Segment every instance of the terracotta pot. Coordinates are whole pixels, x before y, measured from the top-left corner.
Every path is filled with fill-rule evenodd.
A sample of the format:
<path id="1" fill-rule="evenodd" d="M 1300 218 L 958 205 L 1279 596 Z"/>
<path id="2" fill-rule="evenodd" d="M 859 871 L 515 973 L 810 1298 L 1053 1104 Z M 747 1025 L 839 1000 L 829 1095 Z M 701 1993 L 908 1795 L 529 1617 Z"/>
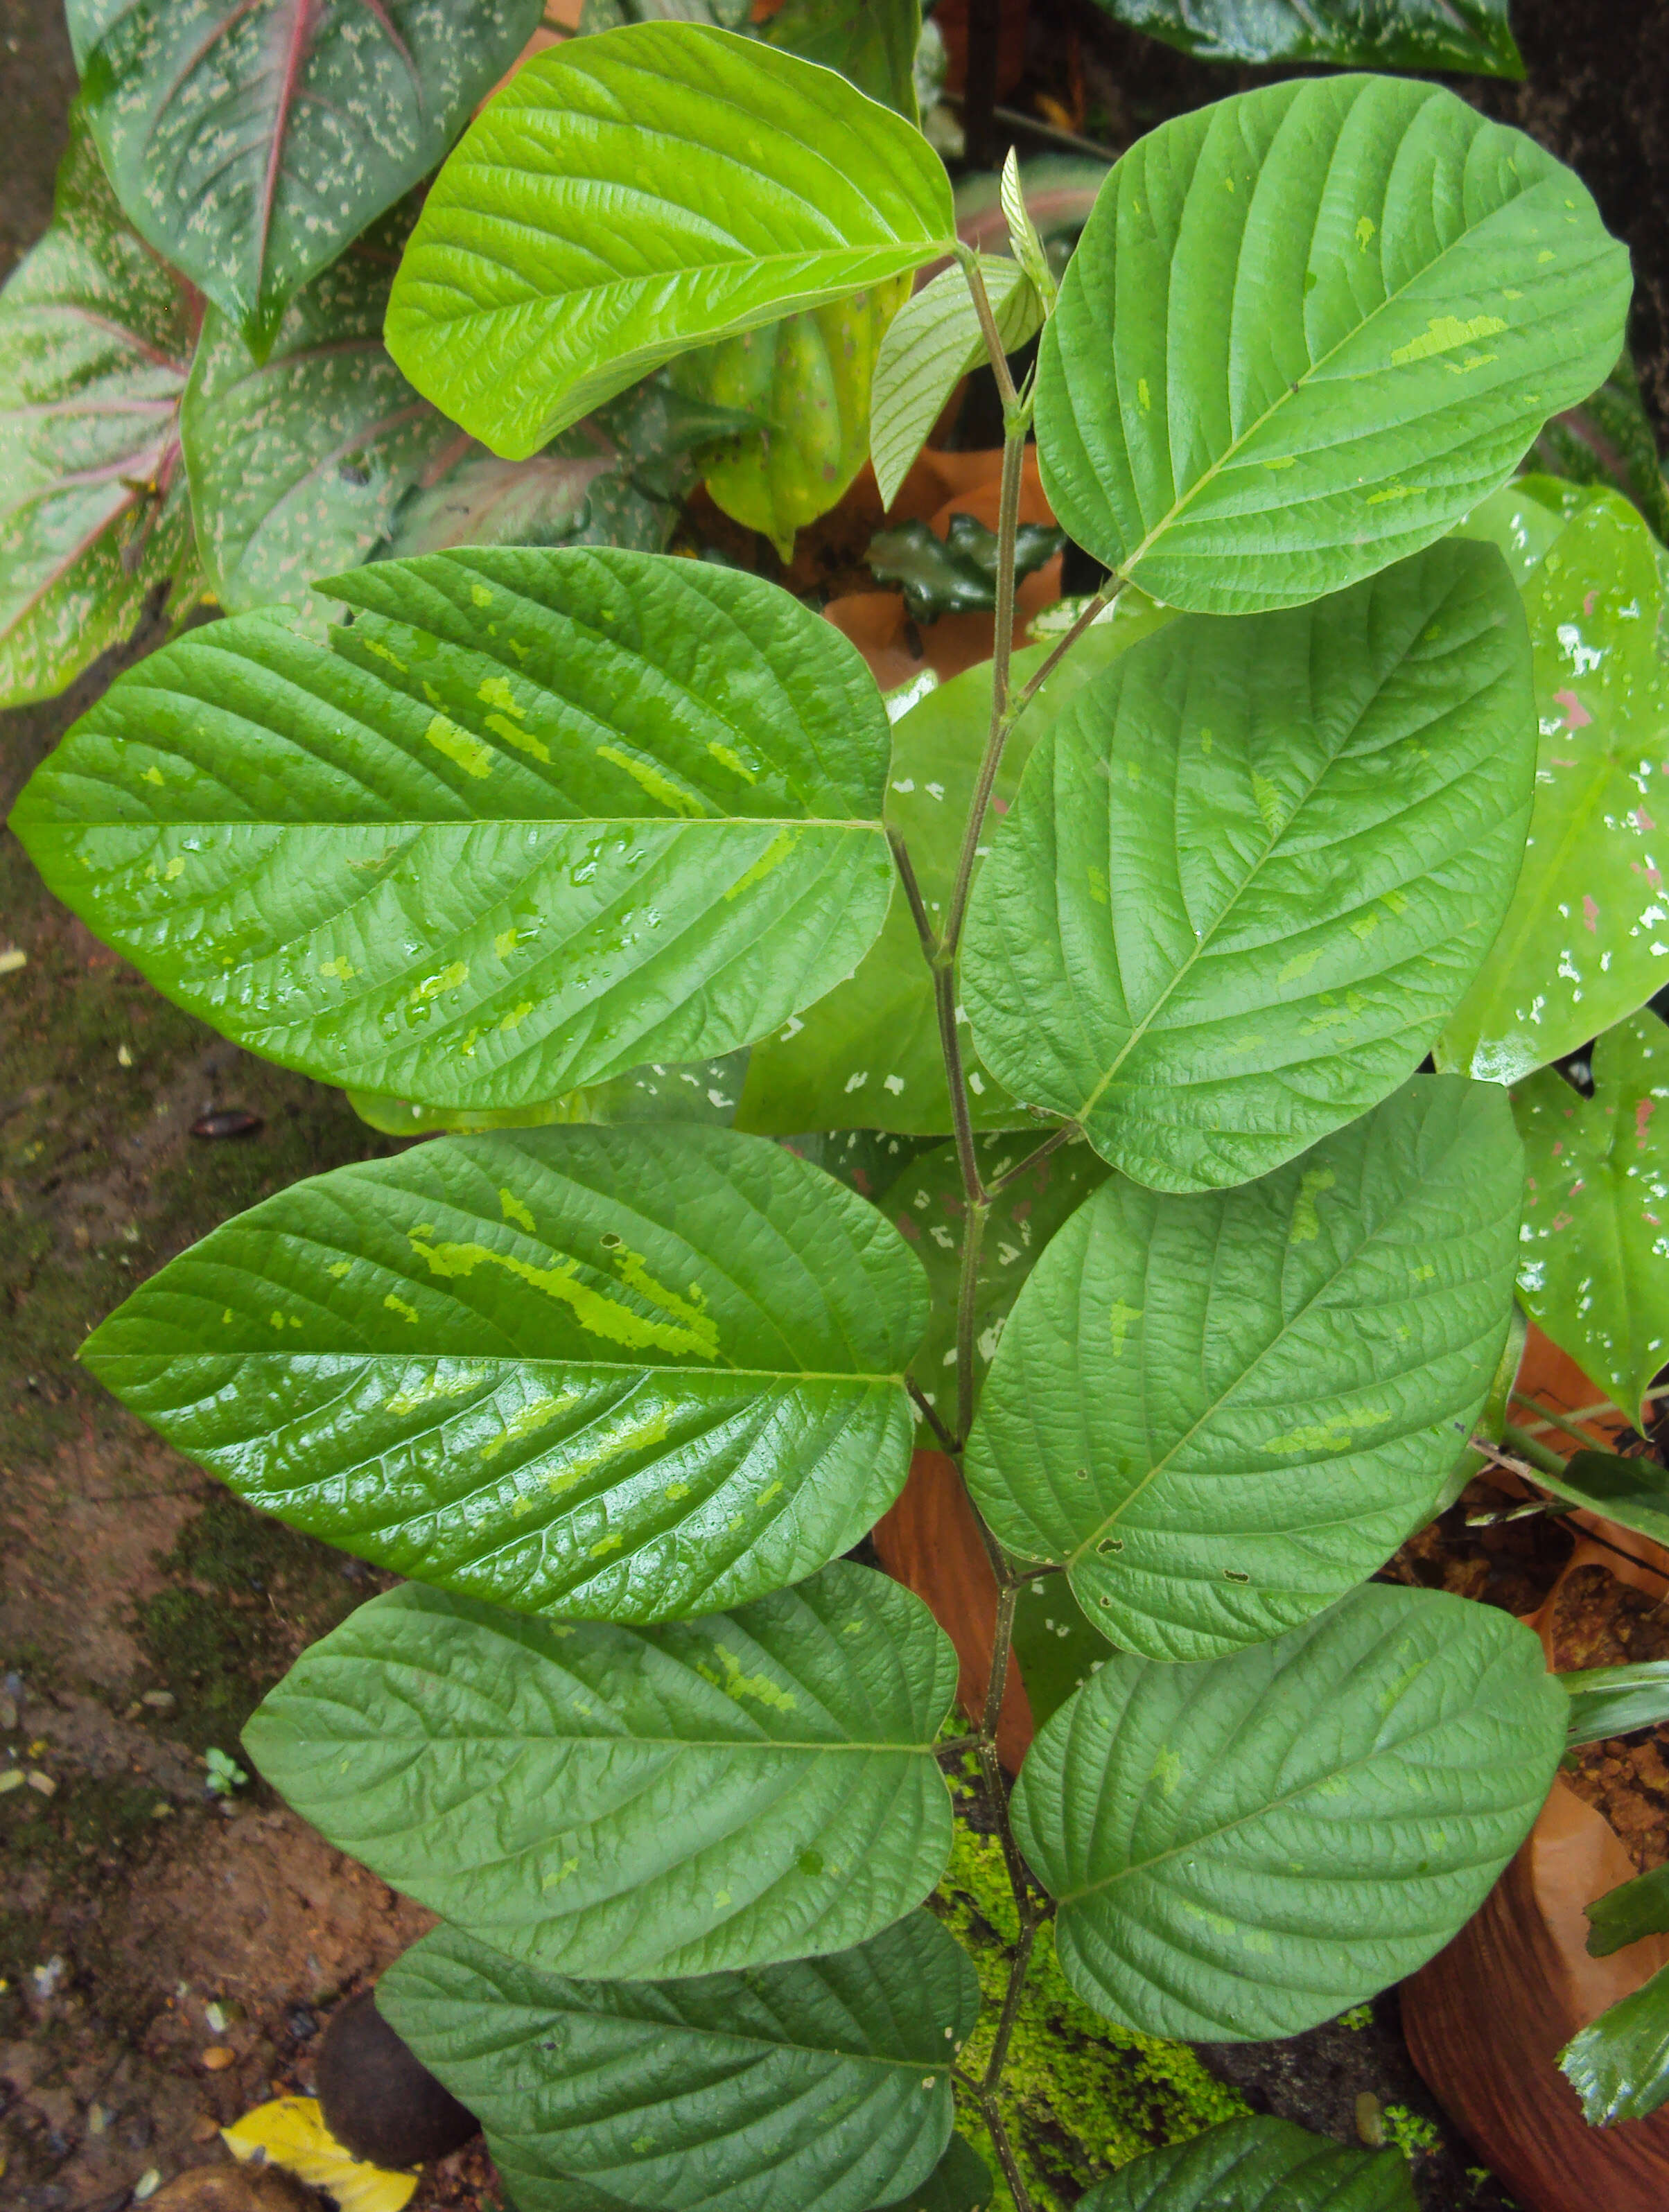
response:
<path id="1" fill-rule="evenodd" d="M 886 1571 L 925 1601 L 955 1645 L 959 1664 L 958 1697 L 963 1713 L 976 1721 L 984 1709 L 994 1651 L 996 1583 L 954 1464 L 944 1453 L 916 1451 L 905 1491 L 873 1533 L 876 1548 Z M 998 1741 L 999 1758 L 1009 1772 L 1016 1771 L 1033 1735 L 1032 1717 L 1017 1664 L 1010 1653 Z"/>

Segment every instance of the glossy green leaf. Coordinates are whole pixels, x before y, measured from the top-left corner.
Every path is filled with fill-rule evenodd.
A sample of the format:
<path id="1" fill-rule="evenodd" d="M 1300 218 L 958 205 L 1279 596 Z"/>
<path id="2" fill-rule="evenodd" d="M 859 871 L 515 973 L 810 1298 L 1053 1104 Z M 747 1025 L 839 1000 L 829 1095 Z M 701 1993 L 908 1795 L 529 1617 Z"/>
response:
<path id="1" fill-rule="evenodd" d="M 1560 534 L 1565 519 L 1538 495 L 1550 489 L 1562 496 L 1571 494 L 1572 487 L 1556 484 L 1553 479 L 1532 474 L 1517 477 L 1472 508 L 1452 534 L 1458 538 L 1495 544 L 1502 555 L 1515 581 L 1522 588 Z"/>
<path id="2" fill-rule="evenodd" d="M 871 449 L 882 506 L 889 507 L 959 381 L 986 362 L 986 348 L 966 279 L 960 267 L 953 265 L 937 276 L 903 307 L 883 337 L 874 365 L 871 402 Z M 995 255 L 981 255 L 980 266 L 994 318 L 1006 349 L 1013 353 L 1034 335 L 1043 320 L 1043 305 L 1036 287 L 1015 261 Z"/>
<path id="3" fill-rule="evenodd" d="M 478 0 L 464 10 L 445 0 L 67 0 L 69 26 L 99 151 L 129 216 L 155 251 L 183 270 L 216 307 L 245 329 L 258 355 L 271 339 L 289 297 L 440 160 L 475 105 L 513 62 L 540 18 L 540 0 Z"/>
<path id="4" fill-rule="evenodd" d="M 1107 1638 L 1099 1634 L 1084 1614 L 1064 1574 L 1057 1573 L 1023 1581 L 1017 1594 L 1012 1644 L 1035 1725 L 1040 1728 L 1090 1676 L 1114 1649 Z"/>
<path id="5" fill-rule="evenodd" d="M 969 514 L 953 514 L 943 538 L 921 519 L 912 519 L 872 537 L 866 558 L 878 580 L 900 582 L 909 614 L 918 622 L 931 623 L 945 614 L 995 610 L 1000 551 L 998 534 Z M 1016 581 L 1033 574 L 1063 549 L 1065 534 L 1049 525 L 1020 524 L 1015 533 L 1014 565 Z"/>
<path id="6" fill-rule="evenodd" d="M 1026 216 L 1041 239 L 1053 273 L 1059 278 L 1112 165 L 1107 161 L 1075 155 L 1047 155 L 1020 163 L 1019 176 Z M 958 231 L 962 241 L 983 253 L 1002 254 L 1010 250 L 1010 227 L 999 173 L 986 171 L 961 177 L 954 188 Z"/>
<path id="7" fill-rule="evenodd" d="M 246 345 L 235 318 L 208 310 L 182 413 L 181 434 L 191 483 L 197 538 L 210 583 L 228 613 L 282 602 L 325 617 L 325 603 L 311 592 L 313 580 L 357 564 L 387 535 L 398 505 L 460 442 L 456 428 L 415 392 L 389 359 L 381 336 L 388 290 L 410 222 L 395 216 L 383 222 L 291 298 L 261 361 Z"/>
<path id="8" fill-rule="evenodd" d="M 1584 1908 L 1591 1926 L 1586 1946 L 1590 1956 L 1607 1956 L 1645 1936 L 1669 1932 L 1669 1868 L 1660 1865 L 1638 1878 L 1623 1883 L 1591 1902 Z"/>
<path id="9" fill-rule="evenodd" d="M 868 97 L 888 106 L 913 125 L 918 120 L 914 66 L 922 21 L 919 0 L 786 0 L 763 27 L 763 36 L 772 46 L 838 71 Z"/>
<path id="10" fill-rule="evenodd" d="M 1007 224 L 1011 253 L 1032 283 L 1046 310 L 1051 310 L 1057 298 L 1057 283 L 1041 235 L 1029 210 L 1017 149 L 1011 146 L 1000 174 L 999 200 Z"/>
<path id="11" fill-rule="evenodd" d="M 1558 1678 L 1568 1693 L 1568 1744 L 1573 1748 L 1669 1721 L 1669 1662 L 1655 1661 L 1562 1674 Z"/>
<path id="12" fill-rule="evenodd" d="M 1298 1626 L 1369 1575 L 1432 1514 L 1438 1489 L 1483 1407 L 1500 1358 L 1512 1305 L 1522 1166 L 1505 1097 L 1495 1087 L 1417 1076 L 1375 1111 L 1263 1179 L 1230 1192 L 1163 1196 L 1117 1177 L 1093 1195 L 1054 1237 L 1018 1297 L 994 1358 L 968 1446 L 970 1492 L 1002 1545 L 1020 1559 L 1064 1564 L 1082 1609 L 1119 1647 L 1159 1660 L 1204 1660 Z"/>
<path id="13" fill-rule="evenodd" d="M 931 1914 L 917 1910 L 857 1948 L 760 1970 L 666 1982 L 571 1981 L 516 1964 L 451 1929 L 441 1928 L 405 1953 L 378 1984 L 378 2007 L 420 2060 L 483 2124 L 496 2161 L 503 2148 L 520 2176 L 533 2172 L 557 2191 L 577 2181 L 652 2212 L 869 2212 L 880 2189 L 924 2183 L 947 2148 L 953 2124 L 951 2069 L 979 2009 L 973 1966 Z"/>
<path id="14" fill-rule="evenodd" d="M 1361 69 L 1466 71 L 1521 80 L 1526 72 L 1508 24 L 1508 0 L 1098 0 L 1114 17 L 1202 60 L 1260 64 L 1305 62 Z"/>
<path id="15" fill-rule="evenodd" d="M 658 21 L 563 44 L 529 61 L 469 130 L 433 186 L 395 284 L 387 328 L 390 351 L 415 385 L 500 454 L 520 459 L 652 368 L 688 349 L 885 283 L 947 251 L 953 217 L 943 165 L 917 130 L 830 72 L 764 44 L 696 24 Z"/>
<path id="16" fill-rule="evenodd" d="M 1279 82 L 1173 119 L 1140 141 L 1112 172 L 1072 259 L 1041 348 L 1036 416 L 1040 469 L 1057 519 L 1096 557 L 1172 605 L 1222 614 L 1293 605 L 1335 591 L 1429 544 L 1508 476 L 1547 416 L 1586 397 L 1617 360 L 1630 289 L 1627 250 L 1608 237 L 1581 181 L 1525 136 L 1486 120 L 1447 90 L 1399 78 L 1349 76 Z"/>
<path id="17" fill-rule="evenodd" d="M 1594 1096 L 1587 1101 L 1552 1068 L 1537 1074 L 1514 1094 L 1514 1110 L 1528 1161 L 1519 1289 L 1532 1318 L 1637 1425 L 1644 1395 L 1669 1356 L 1669 1031 L 1649 1008 L 1605 1033 L 1594 1045 L 1592 1059 Z"/>
<path id="18" fill-rule="evenodd" d="M 938 2166 L 926 2180 L 901 2197 L 892 2199 L 877 2212 L 989 2212 L 995 2197 L 995 2184 L 984 2161 L 962 2136 L 953 2135 Z"/>
<path id="19" fill-rule="evenodd" d="M 1642 401 L 1634 362 L 1625 349 L 1607 380 L 1579 405 L 1551 419 L 1544 427 L 1534 447 L 1537 461 L 1554 476 L 1583 484 L 1617 488 L 1635 503 L 1660 542 L 1669 542 L 1669 487 L 1660 459 L 1654 427 Z"/>
<path id="20" fill-rule="evenodd" d="M 892 884 L 880 817 L 890 734 L 881 699 L 856 650 L 828 623 L 760 578 L 692 562 L 624 551 L 493 549 L 362 567 L 328 585 L 358 616 L 322 646 L 263 614 L 211 626 L 152 657 L 115 684 L 26 788 L 12 821 L 52 887 L 174 1000 L 265 1056 L 347 1086 L 444 1106 L 516 1108 L 639 1067 L 720 1055 L 777 1025 L 850 973 L 880 931 Z"/>
<path id="21" fill-rule="evenodd" d="M 1482 1409 L 1473 1425 L 1472 1434 L 1497 1445 L 1503 1440 L 1512 1398 L 1527 1342 L 1528 1322 L 1521 1304 L 1515 1298 L 1509 1312 L 1507 1333 L 1501 1356 Z M 1468 1445 L 1459 1453 L 1438 1493 L 1434 1506 L 1434 1517 L 1447 1510 L 1459 1500 L 1470 1481 L 1490 1463 L 1486 1454 Z"/>
<path id="22" fill-rule="evenodd" d="M 1669 2100 L 1669 1966 L 1660 1969 L 1638 1990 L 1611 2006 L 1577 2035 L 1559 2055 L 1559 2065 L 1581 2100 L 1585 2118 L 1591 2125 L 1601 2126 L 1647 2118 Z"/>
<path id="23" fill-rule="evenodd" d="M 704 477 L 709 492 L 724 514 L 771 538 L 785 563 L 792 559 L 795 532 L 835 507 L 856 476 L 869 449 L 870 386 L 885 332 L 909 293 L 905 274 L 844 299 L 744 332 L 684 356 L 669 373 L 684 394 L 760 418 L 764 428 L 739 433 L 704 456 Z"/>
<path id="24" fill-rule="evenodd" d="M 1396 2150 L 1367 2151 L 1330 2141 L 1282 2119 L 1259 2117 L 1231 2121 L 1132 2161 L 1081 2199 L 1081 2212 L 1416 2212 L 1409 2164 Z"/>
<path id="25" fill-rule="evenodd" d="M 880 935 L 851 976 L 753 1048 L 736 1126 L 766 1133 L 856 1127 L 946 1135 L 953 1127 L 930 979 L 906 901 L 894 896 Z M 942 926 L 990 710 L 991 669 L 986 661 L 930 691 L 893 726 L 892 767 L 886 795 L 886 820 L 907 845 L 931 919 Z M 1150 603 L 1136 599 L 1086 635 L 1034 698 L 1009 739 L 995 789 L 993 810 L 999 818 L 1011 805 L 1025 761 L 1039 734 L 1096 673 L 1171 617 Z M 1036 1126 L 997 1087 L 974 1049 L 965 1019 L 959 1022 L 976 1127 Z M 1039 670 L 1052 647 L 1038 646 L 1014 655 L 1014 681 L 1023 684 Z"/>
<path id="26" fill-rule="evenodd" d="M 53 695 L 136 626 L 154 589 L 180 576 L 192 563 L 190 509 L 179 446 L 179 407 L 192 351 L 187 295 L 122 219 L 78 110 L 71 114 L 70 146 L 58 175 L 52 223 L 0 290 L 0 705 L 11 706 Z"/>
<path id="27" fill-rule="evenodd" d="M 1593 493 L 1558 534 L 1523 586 L 1532 647 L 1539 737 L 1534 805 L 1518 889 L 1489 956 L 1438 1043 L 1439 1063 L 1507 1084 L 1573 1050 L 1639 1006 L 1666 980 L 1669 950 L 1656 819 L 1666 808 L 1664 761 L 1669 755 L 1669 676 L 1659 654 L 1658 631 L 1665 605 L 1649 531 L 1621 493 Z"/>
<path id="28" fill-rule="evenodd" d="M 1179 621 L 1084 690 L 1039 740 L 973 892 L 961 971 L 962 996 L 984 1065 L 1014 1097 L 1075 1119 L 1112 1164 L 1156 1189 L 1185 1190 L 1236 1183 L 1267 1171 L 1386 1097 L 1419 1062 L 1474 974 L 1507 907 L 1529 811 L 1535 734 L 1526 641 L 1512 581 L 1492 549 L 1451 541 L 1317 605 L 1253 617 Z"/>
<path id="29" fill-rule="evenodd" d="M 921 1601 L 886 1577 L 844 1562 L 737 1612 L 649 1628 L 534 1621 L 410 1583 L 371 1601 L 307 1652 L 248 1723 L 244 1740 L 264 1775 L 304 1817 L 389 1882 L 509 1957 L 559 1973 L 637 1980 L 740 1970 L 862 1943 L 923 1900 L 946 1866 L 953 1838 L 950 1799 L 933 1750 L 956 1686 L 954 1651 Z"/>
<path id="30" fill-rule="evenodd" d="M 1028 1863 L 1059 1904 L 1056 1949 L 1067 1978 L 1085 2001 L 1112 2020 L 1154 2035 L 1235 2041 L 1289 2035 L 1327 2020 L 1423 1964 L 1474 1912 L 1539 1812 L 1563 1748 L 1567 1704 L 1532 1633 L 1496 1608 L 1439 1594 L 1371 1584 L 1276 1642 L 1190 1667 L 1113 1655 L 1037 1736 L 1014 1797 L 1016 1836 Z"/>
<path id="31" fill-rule="evenodd" d="M 121 1401 L 259 1508 L 398 1572 L 527 1612 L 644 1621 L 720 1609 L 800 1579 L 858 1542 L 904 1486 L 913 1425 L 901 1377 L 927 1319 L 926 1285 L 905 1244 L 874 1206 L 781 1147 L 719 1130 L 644 1123 L 628 1132 L 581 1127 L 447 1139 L 296 1184 L 231 1221 L 162 1268 L 93 1334 L 80 1356 Z"/>
<path id="32" fill-rule="evenodd" d="M 1600 1515 L 1661 1543 L 1669 1544 L 1669 1472 L 1654 1459 L 1627 1457 L 1594 1449 L 1574 1453 L 1560 1476 L 1536 1467 L 1534 1478 L 1538 1485 L 1568 1503 Z"/>
<path id="33" fill-rule="evenodd" d="M 983 1381 L 1020 1288 L 1062 1225 L 1107 1176 L 1106 1164 L 1081 1142 L 1051 1154 L 996 1192 L 984 1229 L 973 1294 L 975 1376 Z M 911 1366 L 917 1384 L 947 1421 L 954 1419 L 956 1322 L 966 1212 L 956 1146 L 948 1143 L 935 1147 L 904 1170 L 886 1193 L 885 1211 L 924 1267 L 931 1292 L 931 1317 Z M 1020 1165 L 1040 1141 L 1040 1132 L 1025 1131 L 976 1140 L 980 1174 L 988 1188 Z M 924 1428 L 919 1441 L 933 1442 Z"/>

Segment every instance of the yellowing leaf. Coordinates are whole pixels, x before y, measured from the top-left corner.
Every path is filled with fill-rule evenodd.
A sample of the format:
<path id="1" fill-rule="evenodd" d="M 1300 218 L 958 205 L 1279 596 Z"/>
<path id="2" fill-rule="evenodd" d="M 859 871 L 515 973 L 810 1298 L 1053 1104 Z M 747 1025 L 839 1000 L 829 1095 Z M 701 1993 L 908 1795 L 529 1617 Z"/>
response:
<path id="1" fill-rule="evenodd" d="M 278 2098 L 253 2109 L 230 2127 L 221 2130 L 222 2141 L 241 2163 L 275 2163 L 333 2197 L 341 2212 L 402 2212 L 418 2186 L 415 2172 L 391 2172 L 356 2159 L 328 2132 L 316 2098 L 291 2096 Z"/>

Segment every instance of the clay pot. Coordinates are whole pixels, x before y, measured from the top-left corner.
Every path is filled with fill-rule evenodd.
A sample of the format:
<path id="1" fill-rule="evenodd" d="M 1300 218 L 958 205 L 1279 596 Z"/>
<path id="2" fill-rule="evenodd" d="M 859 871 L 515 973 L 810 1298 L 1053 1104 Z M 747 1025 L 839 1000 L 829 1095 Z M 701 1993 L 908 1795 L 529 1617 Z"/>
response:
<path id="1" fill-rule="evenodd" d="M 356 2157 L 387 2169 L 401 2169 L 446 2156 L 478 2132 L 478 2121 L 420 2063 L 378 2011 L 371 1990 L 354 1997 L 333 2015 L 320 2045 L 315 2085 L 322 2118 L 331 2134 Z"/>

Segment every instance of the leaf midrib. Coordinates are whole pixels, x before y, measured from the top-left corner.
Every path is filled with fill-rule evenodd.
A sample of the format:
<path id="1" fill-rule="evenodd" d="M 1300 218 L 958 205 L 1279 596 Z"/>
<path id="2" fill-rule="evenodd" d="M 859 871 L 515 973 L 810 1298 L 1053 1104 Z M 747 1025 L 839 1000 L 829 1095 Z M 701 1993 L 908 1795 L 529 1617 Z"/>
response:
<path id="1" fill-rule="evenodd" d="M 881 818 L 724 815 L 690 817 L 673 814 L 605 816 L 471 815 L 458 817 L 397 817 L 382 819 L 320 817 L 186 817 L 155 819 L 93 818 L 83 814 L 64 819 L 44 817 L 30 827 L 72 832 L 112 830 L 195 832 L 235 830 L 322 831 L 352 830 L 368 834 L 406 834 L 412 838 L 427 831 L 494 827 L 569 830 L 619 829 L 662 825 L 680 830 L 808 829 L 884 833 Z M 64 776 L 89 775 L 66 763 L 59 771 Z"/>
<path id="2" fill-rule="evenodd" d="M 725 1383 L 796 1384 L 819 1382 L 862 1385 L 865 1389 L 904 1388 L 905 1373 L 868 1370 L 826 1370 L 661 1364 L 651 1361 L 546 1358 L 502 1352 L 479 1353 L 412 1350 L 312 1350 L 303 1346 L 295 1351 L 239 1352 L 235 1348 L 168 1352 L 107 1352 L 99 1355 L 100 1372 L 123 1362 L 168 1372 L 198 1361 L 235 1359 L 244 1364 L 258 1360 L 294 1364 L 302 1360 L 386 1361 L 408 1367 L 416 1361 L 453 1359 L 495 1364 L 517 1374 L 549 1370 L 562 1374 L 594 1371 L 650 1376 L 692 1376 Z M 454 1410 L 462 1413 L 476 1411 L 482 1401 L 464 1402 L 461 1393 Z M 435 1411 L 447 1418 L 445 1402 L 436 1400 Z"/>

